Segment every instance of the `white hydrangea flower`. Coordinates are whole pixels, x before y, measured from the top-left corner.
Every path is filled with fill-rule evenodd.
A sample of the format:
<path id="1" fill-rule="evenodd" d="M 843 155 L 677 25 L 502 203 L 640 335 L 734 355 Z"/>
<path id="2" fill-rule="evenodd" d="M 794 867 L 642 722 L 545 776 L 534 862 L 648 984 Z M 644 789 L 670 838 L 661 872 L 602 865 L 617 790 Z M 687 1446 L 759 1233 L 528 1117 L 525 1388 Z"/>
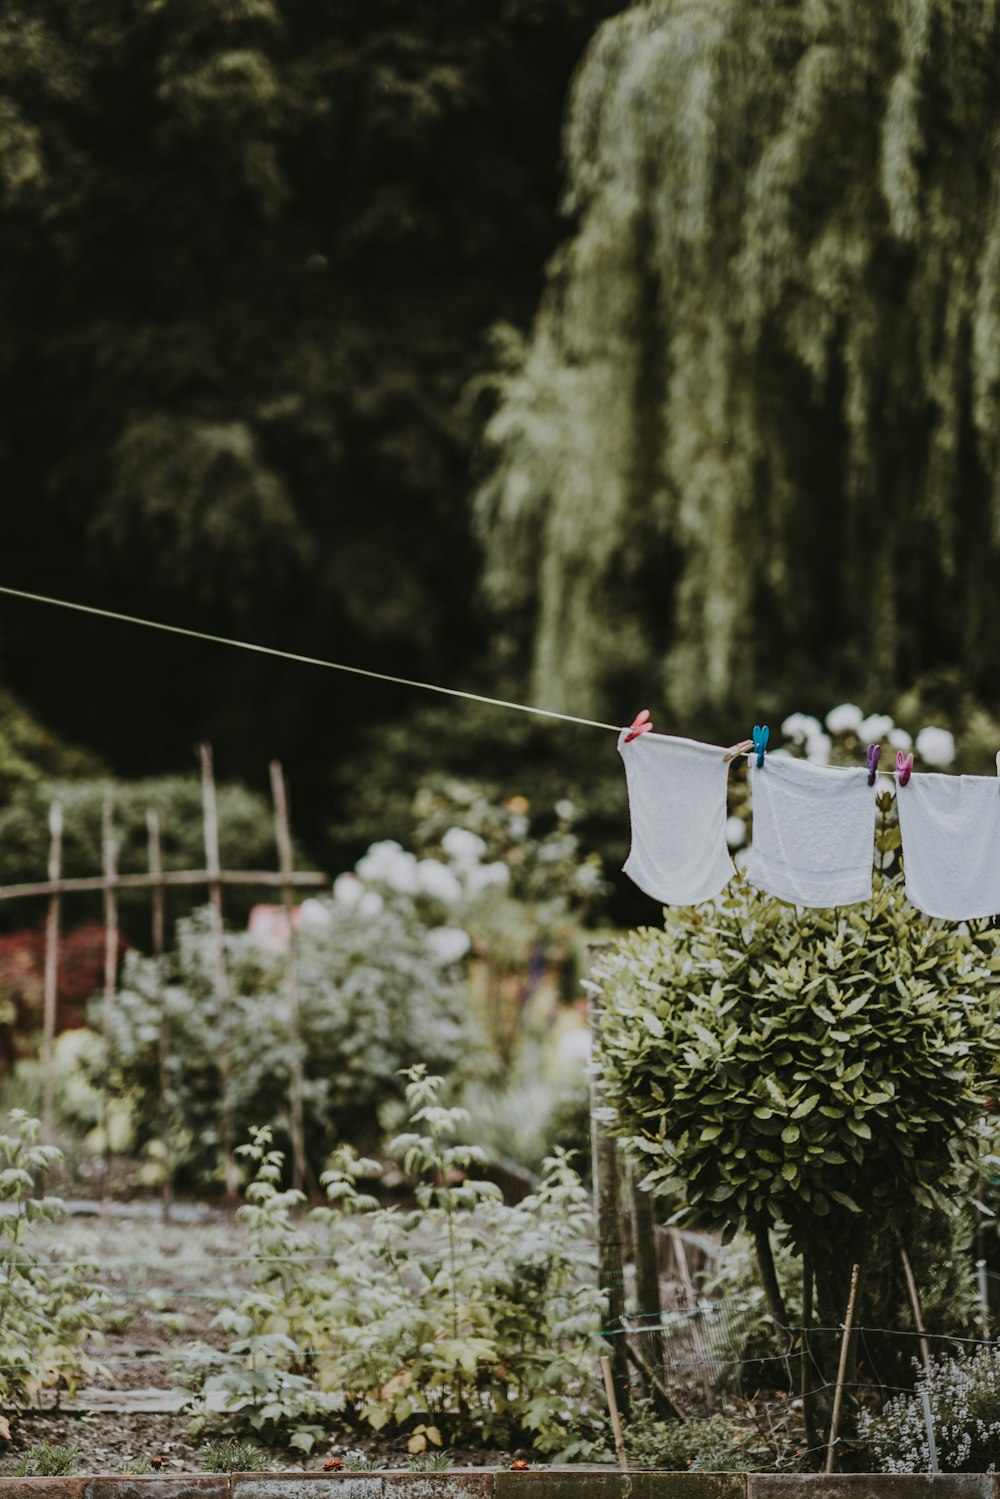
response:
<path id="1" fill-rule="evenodd" d="M 373 843 L 355 867 L 356 873 L 366 882 L 385 884 L 398 893 L 412 895 L 418 893 L 417 861 L 414 855 L 406 851 L 392 839 Z"/>
<path id="2" fill-rule="evenodd" d="M 953 763 L 955 756 L 955 738 L 949 730 L 935 726 L 926 726 L 918 733 L 916 741 L 916 752 L 927 765 L 939 769 L 946 768 Z"/>
<path id="3" fill-rule="evenodd" d="M 906 730 L 895 726 L 887 735 L 887 742 L 893 749 L 907 753 L 913 748 L 913 738 Z"/>
<path id="4" fill-rule="evenodd" d="M 316 928 L 329 926 L 333 918 L 326 902 L 314 897 L 308 897 L 302 901 L 300 908 L 302 920 L 306 926 Z M 360 884 L 350 875 L 341 875 L 338 879 L 349 879 L 355 887 Z M 336 882 L 333 890 L 336 891 Z"/>
<path id="5" fill-rule="evenodd" d="M 443 966 L 457 962 L 467 954 L 471 946 L 471 941 L 467 933 L 462 928 L 446 927 L 436 927 L 428 930 L 425 935 L 426 946 L 432 957 Z"/>
<path id="6" fill-rule="evenodd" d="M 428 858 L 419 861 L 417 868 L 417 880 L 420 891 L 447 906 L 455 906 L 463 900 L 463 891 L 461 883 L 451 868 L 439 860 Z"/>
<path id="7" fill-rule="evenodd" d="M 812 763 L 820 765 L 829 765 L 832 747 L 832 739 L 828 734 L 819 733 L 808 741 L 806 748 L 807 759 Z"/>
<path id="8" fill-rule="evenodd" d="M 894 729 L 894 721 L 891 716 L 884 714 L 871 714 L 858 725 L 857 733 L 859 738 L 866 742 L 880 743 Z"/>
<path id="9" fill-rule="evenodd" d="M 732 850 L 740 848 L 746 841 L 747 830 L 745 821 L 739 817 L 734 815 L 727 818 L 725 833 L 728 847 Z"/>
<path id="10" fill-rule="evenodd" d="M 364 887 L 361 881 L 356 875 L 349 873 L 342 873 L 334 880 L 332 888 L 333 898 L 337 903 L 347 907 L 356 906 L 360 901 L 364 893 Z"/>
<path id="11" fill-rule="evenodd" d="M 564 821 L 570 821 L 574 820 L 577 814 L 577 809 L 574 803 L 568 798 L 564 798 L 556 802 L 554 809 L 558 817 Z"/>
<path id="12" fill-rule="evenodd" d="M 364 893 L 356 908 L 359 915 L 365 919 L 372 919 L 381 914 L 384 908 L 384 901 L 382 896 L 378 891 L 370 890 Z"/>
<path id="13" fill-rule="evenodd" d="M 500 861 L 484 865 L 478 865 L 468 870 L 465 875 L 466 888 L 470 898 L 475 898 L 489 888 L 494 887 L 503 888 L 509 884 L 510 871 L 508 866 Z"/>
<path id="14" fill-rule="evenodd" d="M 857 732 L 864 718 L 864 714 L 861 708 L 855 704 L 845 703 L 835 707 L 828 712 L 825 719 L 826 727 L 832 734 L 852 732 Z"/>
<path id="15" fill-rule="evenodd" d="M 486 852 L 486 843 L 481 837 L 466 829 L 454 826 L 446 832 L 442 840 L 442 848 L 449 859 L 460 865 L 469 865 L 478 863 Z"/>
<path id="16" fill-rule="evenodd" d="M 822 732 L 822 726 L 816 718 L 810 715 L 799 713 L 793 713 L 782 722 L 781 731 L 785 738 L 792 740 L 795 744 L 802 744 Z"/>

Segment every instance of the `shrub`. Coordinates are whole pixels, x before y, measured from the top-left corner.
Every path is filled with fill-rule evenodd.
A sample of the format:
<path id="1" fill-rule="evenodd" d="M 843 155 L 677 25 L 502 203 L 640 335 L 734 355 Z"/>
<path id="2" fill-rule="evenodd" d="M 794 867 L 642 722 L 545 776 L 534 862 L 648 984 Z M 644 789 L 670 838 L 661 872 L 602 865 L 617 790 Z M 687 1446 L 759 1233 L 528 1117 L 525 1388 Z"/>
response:
<path id="1" fill-rule="evenodd" d="M 76 1448 L 47 1442 L 36 1442 L 26 1449 L 17 1463 L 9 1472 L 13 1477 L 48 1477 L 69 1475 L 79 1470 L 80 1458 Z"/>
<path id="2" fill-rule="evenodd" d="M 926 919 L 905 901 L 896 883 L 878 880 L 870 906 L 838 910 L 798 910 L 737 881 L 713 904 L 669 913 L 665 931 L 642 931 L 621 941 L 604 962 L 599 1057 L 614 1125 L 647 1168 L 646 1185 L 671 1196 L 681 1217 L 731 1234 L 742 1225 L 754 1234 L 773 1312 L 787 1326 L 771 1258 L 768 1229 L 777 1224 L 797 1253 L 807 1252 L 815 1273 L 821 1316 L 835 1326 L 842 1314 L 850 1265 L 862 1259 L 870 1224 L 898 1227 L 913 1204 L 946 1210 L 948 1193 L 967 1186 L 976 1160 L 976 1130 L 997 1051 L 989 1002 L 996 990 L 997 957 L 992 943 Z"/>
<path id="3" fill-rule="evenodd" d="M 714 1414 L 684 1421 L 657 1419 L 651 1401 L 639 1398 L 633 1401 L 631 1419 L 624 1425 L 623 1436 L 630 1465 L 642 1468 L 681 1471 L 758 1471 L 789 1466 L 787 1460 L 794 1450 L 773 1427 L 767 1441 L 762 1435 L 751 1409 Z"/>
<path id="4" fill-rule="evenodd" d="M 315 1209 L 311 1233 L 291 1219 L 298 1195 L 280 1190 L 281 1157 L 261 1130 L 243 1152 L 257 1169 L 239 1218 L 248 1228 L 246 1260 L 253 1270 L 253 1287 L 216 1318 L 218 1325 L 236 1334 L 225 1353 L 203 1348 L 202 1389 L 220 1389 L 251 1404 L 241 1415 L 258 1431 L 290 1429 L 293 1443 L 309 1451 L 333 1410 L 375 1431 L 396 1426 L 435 1446 L 446 1437 L 510 1446 L 529 1439 L 539 1450 L 571 1456 L 587 1454 L 604 1420 L 596 1403 L 595 1363 L 602 1301 L 595 1285 L 588 1196 L 563 1157 L 552 1158 L 537 1191 L 514 1208 L 504 1205 L 495 1187 L 466 1176 L 484 1162 L 481 1150 L 451 1143 L 462 1112 L 439 1105 L 441 1080 L 410 1068 L 406 1087 L 413 1128 L 394 1142 L 392 1154 L 415 1182 L 413 1211 L 384 1210 L 357 1190 L 365 1163 L 344 1155 L 324 1178 L 331 1206 Z"/>
<path id="5" fill-rule="evenodd" d="M 10 1115 L 10 1132 L 0 1136 L 0 1199 L 14 1207 L 0 1216 L 0 1268 L 3 1288 L 0 1294 L 0 1406 L 14 1412 L 31 1404 L 41 1389 L 75 1390 L 82 1375 L 93 1376 L 101 1367 L 85 1352 L 85 1341 L 100 1337 L 100 1309 L 106 1294 L 86 1279 L 87 1265 L 67 1259 L 64 1267 L 59 1247 L 47 1244 L 43 1250 L 35 1244 L 35 1225 L 60 1219 L 66 1210 L 59 1199 L 36 1194 L 36 1177 L 57 1167 L 61 1152 L 39 1143 L 40 1122 L 15 1109 Z"/>
<path id="6" fill-rule="evenodd" d="M 442 1071 L 469 1070 L 478 1039 L 450 964 L 442 964 L 428 944 L 426 931 L 411 913 L 388 906 L 362 908 L 329 901 L 315 904 L 324 919 L 303 928 L 298 940 L 298 983 L 304 1071 L 303 1098 L 307 1138 L 316 1169 L 339 1137 L 368 1146 L 379 1138 L 379 1109 L 402 1092 L 398 1070 L 424 1054 Z M 135 1093 L 141 1145 L 154 1138 L 158 1118 L 160 1014 L 165 1004 L 169 1042 L 169 1087 L 174 1130 L 171 1150 L 183 1173 L 199 1181 L 210 1180 L 220 1167 L 221 1089 L 219 1066 L 219 1021 L 213 948 L 204 914 L 180 922 L 164 990 L 154 961 L 132 953 L 128 958 L 116 1006 L 115 1065 L 120 1088 Z M 247 934 L 230 934 L 226 940 L 230 982 L 231 1107 L 235 1133 L 245 1134 L 254 1120 L 270 1121 L 278 1134 L 286 1136 L 291 1048 L 283 956 L 265 950 Z"/>
<path id="7" fill-rule="evenodd" d="M 886 1402 L 881 1414 L 861 1413 L 858 1433 L 874 1470 L 890 1473 L 928 1472 L 931 1466 L 921 1390 L 929 1394 L 938 1460 L 943 1472 L 994 1472 L 1000 1462 L 1000 1351 L 992 1347 L 981 1347 L 972 1354 L 932 1359 L 929 1370 L 919 1372 L 914 1395 L 900 1395 Z"/>

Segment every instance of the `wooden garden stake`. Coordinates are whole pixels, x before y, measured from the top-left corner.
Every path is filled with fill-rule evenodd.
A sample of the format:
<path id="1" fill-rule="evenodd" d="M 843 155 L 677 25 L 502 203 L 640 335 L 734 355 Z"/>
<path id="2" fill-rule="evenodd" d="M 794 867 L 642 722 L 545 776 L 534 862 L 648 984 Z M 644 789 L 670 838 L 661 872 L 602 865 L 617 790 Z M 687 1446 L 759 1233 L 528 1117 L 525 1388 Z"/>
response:
<path id="1" fill-rule="evenodd" d="M 203 743 L 200 747 L 204 836 L 212 932 L 215 960 L 215 979 L 219 1018 L 219 1055 L 221 1082 L 221 1131 L 226 1199 L 231 1203 L 235 1200 L 237 1184 L 235 1162 L 233 1156 L 233 1135 L 231 1111 L 231 1067 L 229 1013 L 230 992 L 225 947 L 222 901 L 222 885 L 219 848 L 217 803 L 211 746 Z"/>
<path id="2" fill-rule="evenodd" d="M 303 1067 L 299 997 L 297 978 L 297 942 L 293 918 L 294 904 L 292 883 L 289 878 L 282 890 L 286 921 L 285 979 L 289 1010 L 290 1046 L 290 1115 L 293 1161 L 293 1187 L 303 1191 L 306 1174 L 302 1088 Z M 293 867 L 291 838 L 286 786 L 280 762 L 275 760 L 270 763 L 271 786 L 275 810 L 275 826 L 280 870 L 283 875 L 290 876 Z"/>
<path id="3" fill-rule="evenodd" d="M 52 1142 L 54 1127 L 54 1093 L 53 1054 L 57 1014 L 59 929 L 60 925 L 60 895 L 57 888 L 50 894 L 46 924 L 43 1025 L 43 1122 L 44 1136 L 48 1144 Z M 52 803 L 49 814 L 50 844 L 48 866 L 49 881 L 58 888 L 61 872 L 62 844 L 62 810 L 59 803 Z"/>
<path id="4" fill-rule="evenodd" d="M 159 815 L 155 810 L 149 809 L 146 815 L 149 871 L 154 882 L 151 887 L 152 911 L 152 946 L 156 971 L 157 999 L 159 1007 L 158 1062 L 160 1142 L 163 1152 L 163 1176 L 161 1190 L 163 1218 L 169 1221 L 172 1198 L 172 1161 L 170 1137 L 169 1032 L 163 966 L 165 943 L 165 890 L 162 880 L 162 859 Z"/>
<path id="5" fill-rule="evenodd" d="M 833 1472 L 834 1454 L 842 1402 L 843 1391 L 847 1370 L 848 1353 L 851 1337 L 859 1272 L 859 1265 L 855 1263 L 853 1267 L 841 1345 L 840 1356 L 829 1435 L 825 1472 L 829 1474 Z"/>
<path id="6" fill-rule="evenodd" d="M 111 1073 L 114 1051 L 114 1018 L 118 949 L 118 919 L 116 895 L 116 850 L 113 825 L 113 802 L 110 793 L 104 799 L 102 809 L 102 841 L 105 944 L 103 1016 L 105 1055 L 102 1095 L 104 1146 L 102 1200 L 107 1201 L 109 1189 L 111 1143 L 110 1138 L 110 1101 Z"/>
<path id="7" fill-rule="evenodd" d="M 603 1355 L 600 1360 L 613 1432 L 616 1455 L 622 1470 L 628 1471 L 628 1459 L 625 1449 L 613 1375 L 611 1367 L 611 1360 L 607 1355 Z"/>
<path id="8" fill-rule="evenodd" d="M 654 1330 L 642 1336 L 648 1338 L 649 1356 L 643 1363 L 656 1371 L 656 1379 L 646 1374 L 651 1387 L 648 1391 L 660 1416 L 666 1418 L 675 1414 L 674 1408 L 667 1409 L 662 1395 L 664 1355 L 662 1332 L 658 1329 L 661 1309 L 656 1239 L 657 1230 L 654 1196 L 640 1186 L 636 1168 L 630 1164 L 628 1175 L 632 1207 L 633 1259 L 636 1275 L 636 1292 L 639 1314 L 656 1319 Z"/>
<path id="9" fill-rule="evenodd" d="M 924 1369 L 930 1371 L 931 1361 L 929 1346 L 925 1331 L 916 1285 L 908 1255 L 898 1230 L 896 1238 L 905 1279 L 915 1326 L 919 1335 L 919 1345 Z"/>
<path id="10" fill-rule="evenodd" d="M 622 1318 L 625 1312 L 622 1214 L 620 1186 L 620 1163 L 615 1140 L 604 1128 L 599 1116 L 602 1105 L 602 1096 L 598 1078 L 592 1075 L 590 1089 L 591 1133 L 593 1180 L 597 1223 L 596 1227 L 599 1288 L 607 1293 L 608 1308 L 604 1334 L 613 1338 L 612 1357 L 617 1405 L 627 1417 L 629 1401 L 629 1379 L 627 1351 L 622 1333 Z M 591 976 L 606 944 L 592 943 L 587 948 L 587 972 Z M 591 991 L 588 1008 L 592 1036 L 596 1034 L 599 1008 Z"/>

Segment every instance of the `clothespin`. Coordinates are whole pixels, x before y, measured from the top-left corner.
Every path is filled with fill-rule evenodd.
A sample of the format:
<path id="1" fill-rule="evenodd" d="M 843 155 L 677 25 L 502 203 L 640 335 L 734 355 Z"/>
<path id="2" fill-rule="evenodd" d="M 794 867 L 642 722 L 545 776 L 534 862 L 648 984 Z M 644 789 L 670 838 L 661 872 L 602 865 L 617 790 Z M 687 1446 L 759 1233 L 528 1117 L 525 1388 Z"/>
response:
<path id="1" fill-rule="evenodd" d="M 757 769 L 763 766 L 766 749 L 769 737 L 769 726 L 754 726 L 753 733 L 752 749 L 757 757 Z"/>
<path id="2" fill-rule="evenodd" d="M 754 741 L 752 739 L 742 741 L 730 747 L 723 757 L 724 763 L 729 763 L 736 759 L 740 754 L 748 754 L 754 749 Z"/>
<path id="3" fill-rule="evenodd" d="M 913 767 L 913 753 L 904 755 L 902 751 L 897 751 L 896 766 L 899 787 L 904 787 L 909 782 Z"/>
<path id="4" fill-rule="evenodd" d="M 638 713 L 630 726 L 624 742 L 628 743 L 653 729 L 653 725 L 650 719 L 649 710 L 643 709 Z"/>
<path id="5" fill-rule="evenodd" d="M 869 744 L 867 751 L 868 786 L 874 786 L 876 781 L 878 764 L 880 758 L 881 750 L 879 744 Z"/>

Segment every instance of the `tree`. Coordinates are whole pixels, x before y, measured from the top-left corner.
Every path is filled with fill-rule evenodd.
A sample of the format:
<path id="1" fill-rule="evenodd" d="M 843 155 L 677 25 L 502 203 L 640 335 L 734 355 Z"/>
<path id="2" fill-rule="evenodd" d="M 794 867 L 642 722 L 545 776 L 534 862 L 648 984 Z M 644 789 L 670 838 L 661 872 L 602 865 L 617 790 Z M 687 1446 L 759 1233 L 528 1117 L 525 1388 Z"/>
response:
<path id="1" fill-rule="evenodd" d="M 804 1304 L 815 1302 L 826 1327 L 841 1321 L 852 1264 L 863 1263 L 875 1231 L 901 1227 L 912 1204 L 940 1208 L 950 1193 L 968 1186 L 976 1158 L 976 1128 L 996 1076 L 995 1001 L 1000 959 L 990 933 L 978 937 L 929 920 L 904 901 L 899 883 L 879 877 L 870 907 L 801 911 L 737 881 L 713 904 L 669 912 L 664 930 L 644 929 L 621 940 L 603 963 L 604 1004 L 597 1046 L 605 1093 L 627 1147 L 647 1168 L 646 1185 L 669 1197 L 681 1217 L 728 1234 L 743 1226 L 755 1236 L 764 1287 L 779 1325 L 790 1324 L 774 1270 L 770 1235 L 777 1230 L 803 1259 Z"/>
<path id="2" fill-rule="evenodd" d="M 993 145 L 1000 122 L 1000 14 L 949 0 L 861 8 L 851 0 L 757 5 L 740 0 L 647 0 L 605 24 L 590 47 L 573 92 L 566 142 L 571 235 L 555 258 L 531 340 L 510 332 L 499 346 L 498 404 L 486 432 L 490 470 L 478 497 L 489 587 L 514 636 L 531 655 L 537 699 L 574 712 L 598 711 L 624 683 L 661 681 L 666 702 L 680 715 L 771 702 L 785 693 L 879 693 L 886 700 L 920 673 L 960 659 L 967 684 L 992 701 L 1000 626 L 994 601 L 1000 572 L 1000 177 Z"/>

